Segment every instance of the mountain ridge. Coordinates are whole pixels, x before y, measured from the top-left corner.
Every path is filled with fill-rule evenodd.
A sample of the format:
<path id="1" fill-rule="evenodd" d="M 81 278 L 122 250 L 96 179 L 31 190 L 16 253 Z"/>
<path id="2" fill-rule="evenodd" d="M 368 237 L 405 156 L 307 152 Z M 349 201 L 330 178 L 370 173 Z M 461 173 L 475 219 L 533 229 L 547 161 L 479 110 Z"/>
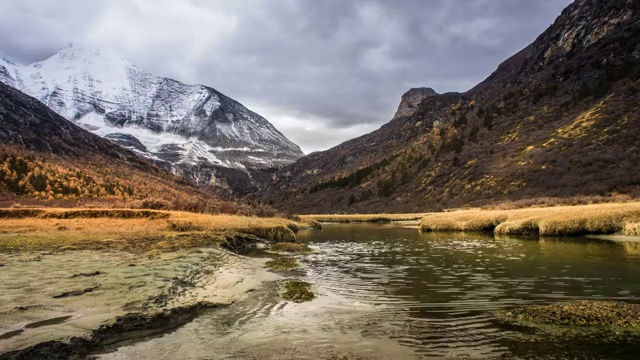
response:
<path id="1" fill-rule="evenodd" d="M 577 0 L 566 8 L 553 24 L 528 46 L 500 64 L 488 78 L 465 93 L 448 93 L 424 98 L 411 115 L 397 118 L 371 133 L 346 142 L 330 150 L 304 157 L 277 174 L 273 183 L 257 195 L 280 208 L 302 213 L 343 212 L 415 212 L 463 206 L 479 206 L 494 202 L 540 197 L 558 197 L 623 193 L 637 194 L 640 179 L 633 169 L 640 160 L 637 145 L 640 134 L 638 114 L 640 67 L 640 27 L 638 2 L 623 0 L 594 1 Z"/>

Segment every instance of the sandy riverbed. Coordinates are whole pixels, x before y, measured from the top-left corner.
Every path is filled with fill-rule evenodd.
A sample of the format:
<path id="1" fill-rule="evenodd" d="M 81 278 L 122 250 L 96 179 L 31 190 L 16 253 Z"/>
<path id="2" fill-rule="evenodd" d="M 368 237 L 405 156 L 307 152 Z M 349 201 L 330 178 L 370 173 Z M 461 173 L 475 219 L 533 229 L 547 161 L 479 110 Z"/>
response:
<path id="1" fill-rule="evenodd" d="M 142 254 L 114 251 L 72 251 L 52 253 L 35 252 L 7 254 L 0 254 L 0 354 L 0 358 L 28 358 L 30 353 L 14 351 L 30 348 L 39 344 L 40 350 L 34 348 L 30 351 L 43 351 L 47 345 L 61 347 L 63 352 L 78 352 L 83 347 L 95 347 L 133 336 L 147 334 L 151 331 L 162 331 L 162 327 L 177 326 L 203 308 L 229 304 L 242 298 L 265 281 L 276 280 L 278 276 L 263 270 L 263 260 L 246 258 L 217 248 L 183 250 L 169 253 Z"/>

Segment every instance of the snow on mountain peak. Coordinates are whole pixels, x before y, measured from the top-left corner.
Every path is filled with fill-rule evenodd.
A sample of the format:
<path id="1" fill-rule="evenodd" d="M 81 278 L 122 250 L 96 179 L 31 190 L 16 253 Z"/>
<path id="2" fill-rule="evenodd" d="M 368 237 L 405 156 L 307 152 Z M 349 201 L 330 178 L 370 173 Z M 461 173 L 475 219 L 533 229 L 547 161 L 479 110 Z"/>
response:
<path id="1" fill-rule="evenodd" d="M 73 45 L 62 49 L 53 54 L 51 57 L 39 63 L 50 62 L 68 63 L 79 67 L 83 65 L 88 66 L 104 65 L 109 64 L 112 66 L 119 66 L 127 68 L 135 68 L 139 70 L 140 69 L 115 52 L 108 50 L 97 49 Z"/>
<path id="2" fill-rule="evenodd" d="M 36 98 L 61 115 L 90 131 L 107 138 L 152 160 L 172 165 L 219 166 L 241 169 L 269 167 L 291 163 L 303 155 L 299 147 L 287 139 L 265 119 L 212 88 L 201 85 L 187 85 L 174 80 L 158 77 L 137 67 L 113 52 L 76 46 L 72 46 L 58 51 L 46 60 L 23 66 L 0 56 L 0 80 Z"/>
<path id="3" fill-rule="evenodd" d="M 0 53 L 0 62 L 4 62 L 14 66 L 17 65 L 17 62 L 12 58 L 1 52 Z"/>

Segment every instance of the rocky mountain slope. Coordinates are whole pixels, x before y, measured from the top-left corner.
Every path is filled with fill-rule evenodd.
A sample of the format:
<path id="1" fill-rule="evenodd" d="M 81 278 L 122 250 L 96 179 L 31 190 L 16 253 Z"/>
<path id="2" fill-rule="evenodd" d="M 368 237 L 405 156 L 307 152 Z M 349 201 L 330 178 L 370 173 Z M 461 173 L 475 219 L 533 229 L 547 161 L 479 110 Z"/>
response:
<path id="1" fill-rule="evenodd" d="M 397 111 L 392 120 L 403 117 L 408 117 L 414 114 L 418 109 L 419 104 L 424 100 L 429 97 L 438 95 L 436 91 L 430 88 L 413 88 L 406 92 L 402 97 Z"/>
<path id="2" fill-rule="evenodd" d="M 24 67 L 0 54 L 0 81 L 38 99 L 57 113 L 95 134 L 102 136 L 176 173 L 192 179 L 200 184 L 215 183 L 217 175 L 242 174 L 252 169 L 264 169 L 290 164 L 303 155 L 299 147 L 287 139 L 264 118 L 212 88 L 200 85 L 186 85 L 170 79 L 155 76 L 129 63 L 121 57 L 107 52 L 75 47 L 69 47 L 44 60 Z"/>
<path id="3" fill-rule="evenodd" d="M 222 200 L 214 194 L 194 187 L 187 181 L 149 163 L 132 152 L 79 127 L 55 113 L 39 101 L 20 92 L 0 82 L 0 207 L 17 203 L 35 205 L 70 206 L 96 205 L 188 210 L 192 211 L 255 214 L 267 209 Z"/>
<path id="4" fill-rule="evenodd" d="M 303 213 L 344 212 L 411 212 L 541 197 L 563 197 L 584 195 L 639 194 L 640 174 L 637 170 L 640 158 L 640 2 L 636 0 L 577 0 L 562 12 L 553 25 L 528 46 L 505 62 L 487 79 L 465 93 L 433 94 L 423 91 L 405 96 L 396 117 L 377 131 L 349 141 L 329 150 L 304 157 L 278 173 L 270 187 L 257 195 L 282 208 Z"/>

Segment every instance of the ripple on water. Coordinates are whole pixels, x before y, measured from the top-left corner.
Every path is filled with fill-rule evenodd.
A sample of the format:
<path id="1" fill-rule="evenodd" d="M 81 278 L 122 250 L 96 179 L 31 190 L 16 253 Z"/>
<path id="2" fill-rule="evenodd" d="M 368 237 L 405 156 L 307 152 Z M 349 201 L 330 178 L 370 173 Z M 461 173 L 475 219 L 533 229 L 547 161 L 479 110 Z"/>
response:
<path id="1" fill-rule="evenodd" d="M 255 293 L 248 299 L 228 308 L 214 311 L 173 333 L 120 349 L 114 353 L 105 355 L 105 359 L 129 358 L 172 359 L 178 354 L 185 359 L 308 359 L 329 358 L 333 354 L 357 354 L 371 359 L 449 358 L 511 358 L 515 357 L 554 358 L 560 357 L 595 358 L 621 358 L 634 353 L 633 349 L 610 356 L 606 347 L 572 347 L 555 338 L 533 337 L 528 333 L 498 325 L 492 313 L 497 310 L 519 305 L 596 297 L 603 299 L 640 300 L 640 288 L 636 280 L 640 274 L 640 262 L 619 248 L 610 245 L 497 239 L 481 235 L 458 235 L 440 236 L 420 235 L 417 231 L 371 225 L 328 226 L 321 232 L 302 233 L 300 238 L 308 240 L 317 252 L 299 258 L 304 268 L 306 280 L 315 284 L 318 298 L 310 303 L 294 304 L 281 301 L 277 296 L 279 284 L 273 284 Z"/>

